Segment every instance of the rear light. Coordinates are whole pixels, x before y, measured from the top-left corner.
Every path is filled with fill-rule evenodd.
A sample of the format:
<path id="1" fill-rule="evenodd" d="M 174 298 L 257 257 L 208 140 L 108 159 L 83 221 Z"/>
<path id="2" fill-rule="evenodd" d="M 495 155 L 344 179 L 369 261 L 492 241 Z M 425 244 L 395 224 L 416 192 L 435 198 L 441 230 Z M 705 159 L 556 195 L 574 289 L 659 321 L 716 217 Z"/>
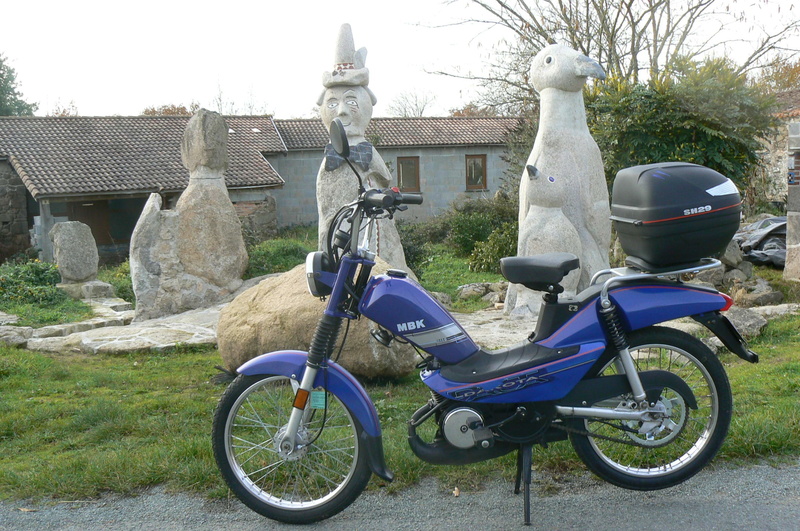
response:
<path id="1" fill-rule="evenodd" d="M 726 303 L 725 306 L 719 311 L 726 311 L 730 309 L 733 306 L 734 302 L 732 298 L 724 293 L 720 293 L 720 294 L 724 299 Z"/>

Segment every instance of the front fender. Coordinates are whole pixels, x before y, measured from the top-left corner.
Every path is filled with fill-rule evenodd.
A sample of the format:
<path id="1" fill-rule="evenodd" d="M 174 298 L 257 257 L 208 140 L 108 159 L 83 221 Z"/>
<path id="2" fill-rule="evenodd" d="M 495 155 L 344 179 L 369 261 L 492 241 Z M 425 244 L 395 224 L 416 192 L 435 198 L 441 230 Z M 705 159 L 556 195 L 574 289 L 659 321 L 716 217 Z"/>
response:
<path id="1" fill-rule="evenodd" d="M 368 394 L 361 384 L 347 371 L 339 365 L 332 361 L 328 361 L 327 382 L 324 381 L 325 371 L 319 370 L 314 383 L 314 387 L 325 387 L 339 398 L 354 414 L 364 430 L 370 435 L 376 437 L 381 436 L 381 429 L 377 413 Z M 236 372 L 247 375 L 269 374 L 286 376 L 301 382 L 306 366 L 307 352 L 288 350 L 274 352 L 261 355 L 243 364 Z"/>
<path id="2" fill-rule="evenodd" d="M 362 427 L 360 438 L 366 447 L 370 467 L 375 474 L 388 481 L 393 480 L 393 474 L 385 467 L 380 422 L 375 408 L 368 394 L 361 384 L 348 371 L 330 359 L 327 363 L 327 371 L 320 370 L 315 378 L 314 387 L 323 387 L 336 396 L 354 415 Z M 307 353 L 302 351 L 287 350 L 263 354 L 245 363 L 237 369 L 238 373 L 246 375 L 259 375 L 263 374 L 280 375 L 301 381 L 306 368 Z"/>

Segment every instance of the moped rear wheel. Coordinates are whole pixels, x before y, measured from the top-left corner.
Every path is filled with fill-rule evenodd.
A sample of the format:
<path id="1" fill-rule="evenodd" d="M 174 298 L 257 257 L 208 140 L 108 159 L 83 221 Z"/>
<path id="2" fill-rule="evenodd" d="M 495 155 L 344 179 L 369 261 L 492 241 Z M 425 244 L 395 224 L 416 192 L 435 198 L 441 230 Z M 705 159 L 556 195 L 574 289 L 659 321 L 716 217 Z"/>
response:
<path id="1" fill-rule="evenodd" d="M 212 441 L 216 462 L 227 484 L 237 497 L 251 509 L 269 518 L 288 523 L 312 523 L 335 515 L 353 502 L 367 485 L 371 475 L 364 446 L 359 443 L 360 425 L 351 412 L 334 394 L 326 393 L 326 399 L 307 406 L 307 413 L 298 431 L 296 448 L 290 454 L 282 451 L 279 444 L 290 416 L 297 383 L 287 377 L 266 375 L 250 376 L 239 375 L 220 398 L 214 417 Z M 326 402 L 328 408 L 310 409 Z"/>
<path id="2" fill-rule="evenodd" d="M 605 421 L 587 419 L 574 421 L 572 427 L 584 433 L 570 433 L 570 440 L 579 457 L 596 475 L 617 486 L 637 490 L 654 490 L 673 486 L 686 480 L 701 470 L 714 456 L 722 445 L 728 430 L 732 413 L 732 396 L 727 376 L 720 361 L 701 341 L 681 331 L 660 327 L 652 327 L 629 334 L 630 351 L 639 371 L 656 369 L 669 371 L 679 376 L 690 387 L 699 408 L 692 410 L 678 390 L 664 388 L 657 405 L 666 413 L 666 418 L 658 425 L 643 429 L 641 423 Z M 624 395 L 595 405 L 596 407 L 635 408 L 631 395 Z M 620 365 L 612 361 L 594 375 L 616 375 Z"/>

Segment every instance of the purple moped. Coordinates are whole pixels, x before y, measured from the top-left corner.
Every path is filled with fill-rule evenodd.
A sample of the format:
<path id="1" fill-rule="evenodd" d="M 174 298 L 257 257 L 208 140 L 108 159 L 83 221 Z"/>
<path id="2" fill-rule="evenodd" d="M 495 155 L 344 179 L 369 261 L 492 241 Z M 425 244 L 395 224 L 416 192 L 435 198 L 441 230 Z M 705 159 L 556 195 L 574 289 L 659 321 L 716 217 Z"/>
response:
<path id="1" fill-rule="evenodd" d="M 408 420 L 408 442 L 415 456 L 432 464 L 465 465 L 517 452 L 516 493 L 524 493 L 524 523 L 530 524 L 531 448 L 566 439 L 589 469 L 607 482 L 629 489 L 654 490 L 676 485 L 700 471 L 714 456 L 725 439 L 732 416 L 732 393 L 723 365 L 702 341 L 678 329 L 656 325 L 687 316 L 704 325 L 732 352 L 751 363 L 759 360 L 723 313 L 733 301 L 715 289 L 685 282 L 686 277 L 721 265 L 718 260 L 704 257 L 724 249 L 738 226 L 739 194 L 731 182 L 702 166 L 675 163 L 635 167 L 621 171 L 614 186 L 612 213 L 629 259 L 626 267 L 597 272 L 588 288 L 574 296 L 564 296 L 559 282 L 580 264 L 569 252 L 502 259 L 501 271 L 508 280 L 544 294 L 535 331 L 520 344 L 498 350 L 484 350 L 475 343 L 450 313 L 403 270 L 372 276 L 375 256 L 369 244 L 375 220 L 422 202 L 422 196 L 391 189 L 366 191 L 361 184 L 359 199 L 343 207 L 330 225 L 327 249 L 309 254 L 306 265 L 309 292 L 328 301 L 307 352 L 286 350 L 264 354 L 242 365 L 218 404 L 213 421 L 213 451 L 227 485 L 244 504 L 264 516 L 288 523 L 309 523 L 331 517 L 355 501 L 373 474 L 389 482 L 394 478 L 384 459 L 381 426 L 373 401 L 359 381 L 333 360 L 342 324 L 363 316 L 381 325 L 372 335 L 379 343 L 408 342 L 421 353 L 420 376 L 431 397 Z M 331 125 L 331 143 L 346 160 L 349 148 L 340 121 Z M 677 215 L 669 213 L 664 189 L 680 196 Z M 676 192 L 685 183 L 695 191 Z"/>

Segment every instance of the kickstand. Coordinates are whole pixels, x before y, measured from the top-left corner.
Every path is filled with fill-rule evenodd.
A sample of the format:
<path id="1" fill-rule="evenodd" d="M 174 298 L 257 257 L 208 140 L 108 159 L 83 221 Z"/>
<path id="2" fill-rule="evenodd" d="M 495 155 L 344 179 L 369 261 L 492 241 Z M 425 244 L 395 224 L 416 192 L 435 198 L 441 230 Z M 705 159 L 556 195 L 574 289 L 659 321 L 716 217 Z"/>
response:
<path id="1" fill-rule="evenodd" d="M 517 467 L 514 493 L 519 495 L 521 483 L 523 485 L 524 505 L 524 525 L 531 525 L 530 512 L 530 494 L 532 455 L 532 444 L 522 444 L 518 450 L 517 459 Z"/>

